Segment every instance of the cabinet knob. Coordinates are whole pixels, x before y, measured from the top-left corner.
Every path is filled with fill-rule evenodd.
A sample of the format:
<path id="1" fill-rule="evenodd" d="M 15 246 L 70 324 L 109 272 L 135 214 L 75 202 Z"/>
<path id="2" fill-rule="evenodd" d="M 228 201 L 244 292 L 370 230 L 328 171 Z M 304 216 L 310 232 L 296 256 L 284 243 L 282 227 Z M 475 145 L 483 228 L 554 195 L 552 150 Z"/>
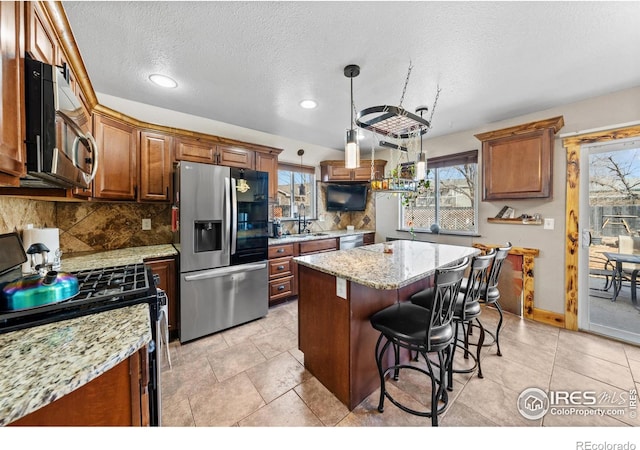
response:
<path id="1" fill-rule="evenodd" d="M 278 285 L 278 291 L 281 291 L 285 289 L 285 286 L 284 285 L 280 285 L 279 287 Z"/>
<path id="2" fill-rule="evenodd" d="M 282 265 L 281 265 L 277 267 L 277 270 L 284 270 L 285 267 Z"/>
<path id="3" fill-rule="evenodd" d="M 277 248 L 277 253 L 282 253 L 284 252 L 284 248 L 279 248 L 278 250 Z"/>

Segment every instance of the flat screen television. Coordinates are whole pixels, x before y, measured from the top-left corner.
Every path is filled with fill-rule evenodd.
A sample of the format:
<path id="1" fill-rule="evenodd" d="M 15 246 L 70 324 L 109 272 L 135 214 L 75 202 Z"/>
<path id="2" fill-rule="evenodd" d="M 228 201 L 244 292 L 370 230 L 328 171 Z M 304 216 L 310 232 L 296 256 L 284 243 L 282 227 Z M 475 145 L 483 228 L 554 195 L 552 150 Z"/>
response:
<path id="1" fill-rule="evenodd" d="M 327 184 L 326 209 L 328 211 L 364 211 L 366 207 L 368 187 L 368 184 L 362 183 L 356 184 Z"/>

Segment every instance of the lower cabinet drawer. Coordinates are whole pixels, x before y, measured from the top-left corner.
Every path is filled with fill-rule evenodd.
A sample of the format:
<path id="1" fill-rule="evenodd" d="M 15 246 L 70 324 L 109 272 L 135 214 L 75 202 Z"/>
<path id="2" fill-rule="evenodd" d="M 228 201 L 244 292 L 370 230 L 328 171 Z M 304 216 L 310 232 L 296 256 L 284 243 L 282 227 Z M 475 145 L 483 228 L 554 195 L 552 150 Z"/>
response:
<path id="1" fill-rule="evenodd" d="M 292 259 L 293 258 L 289 257 L 269 260 L 269 276 L 271 279 L 283 276 L 292 275 Z"/>
<path id="2" fill-rule="evenodd" d="M 288 276 L 276 280 L 270 281 L 269 286 L 270 300 L 277 299 L 283 297 L 287 297 L 292 295 L 293 283 L 293 276 Z"/>

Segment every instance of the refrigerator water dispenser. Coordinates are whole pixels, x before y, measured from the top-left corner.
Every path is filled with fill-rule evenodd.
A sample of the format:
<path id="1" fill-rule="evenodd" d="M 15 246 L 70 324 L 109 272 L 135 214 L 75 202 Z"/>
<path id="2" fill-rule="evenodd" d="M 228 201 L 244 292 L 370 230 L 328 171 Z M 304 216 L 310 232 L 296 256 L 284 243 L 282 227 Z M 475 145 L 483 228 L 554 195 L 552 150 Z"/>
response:
<path id="1" fill-rule="evenodd" d="M 223 237 L 223 229 L 221 221 L 194 221 L 194 252 L 197 253 L 215 251 L 219 251 L 222 249 Z"/>

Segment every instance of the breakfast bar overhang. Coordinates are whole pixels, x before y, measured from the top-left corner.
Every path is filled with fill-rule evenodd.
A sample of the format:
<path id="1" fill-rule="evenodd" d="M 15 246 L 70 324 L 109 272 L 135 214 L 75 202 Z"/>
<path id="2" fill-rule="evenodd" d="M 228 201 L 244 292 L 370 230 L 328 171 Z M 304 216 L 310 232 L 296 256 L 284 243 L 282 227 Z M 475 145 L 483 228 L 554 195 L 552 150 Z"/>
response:
<path id="1" fill-rule="evenodd" d="M 443 267 L 480 253 L 477 248 L 401 240 L 387 243 L 297 257 L 299 282 L 298 312 L 299 316 L 299 348 L 304 354 L 304 366 L 345 405 L 352 410 L 380 385 L 374 355 L 374 349 L 379 333 L 372 328 L 369 319 L 372 314 L 392 304 L 408 300 L 411 295 L 432 285 L 433 277 L 437 268 Z M 391 253 L 385 252 L 385 246 L 390 247 Z"/>

